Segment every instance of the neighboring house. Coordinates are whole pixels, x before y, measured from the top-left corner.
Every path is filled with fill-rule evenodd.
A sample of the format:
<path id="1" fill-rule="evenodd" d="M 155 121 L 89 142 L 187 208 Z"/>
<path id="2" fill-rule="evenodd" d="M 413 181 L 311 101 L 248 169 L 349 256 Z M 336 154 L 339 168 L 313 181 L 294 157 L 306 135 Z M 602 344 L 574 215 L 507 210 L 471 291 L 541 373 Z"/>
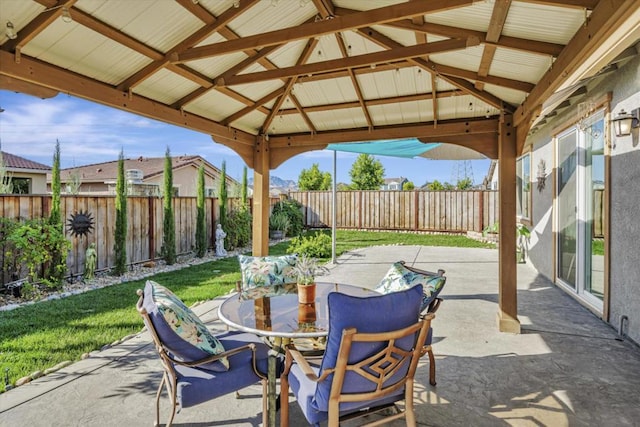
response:
<path id="1" fill-rule="evenodd" d="M 555 99 L 554 106 L 542 111 L 526 141 L 522 156 L 516 161 L 517 207 L 520 221 L 530 227 L 529 260 L 538 271 L 620 332 L 640 344 L 640 243 L 640 222 L 636 217 L 640 203 L 640 42 L 602 73 L 587 79 L 566 91 L 564 99 Z M 635 115 L 630 133 L 617 136 L 615 130 L 616 119 L 622 111 Z"/>
<path id="2" fill-rule="evenodd" d="M 399 191 L 403 190 L 403 185 L 408 182 L 407 178 L 401 177 L 397 178 L 386 178 L 384 179 L 384 183 L 381 187 L 381 190 L 395 190 Z"/>
<path id="3" fill-rule="evenodd" d="M 66 169 L 61 170 L 61 180 L 63 184 L 63 189 L 68 193 L 104 195 L 114 194 L 118 167 L 118 160 Z M 214 197 L 218 194 L 221 171 L 201 157 L 193 155 L 172 157 L 174 196 L 195 197 L 197 193 L 197 175 L 200 165 L 204 163 L 205 171 L 205 192 L 207 197 Z M 152 158 L 141 157 L 134 159 L 124 159 L 125 177 L 129 185 L 129 195 L 146 196 L 161 196 L 163 187 L 165 157 L 158 157 Z M 237 181 L 227 176 L 227 185 L 229 190 L 240 185 Z M 74 181 L 78 187 L 77 191 L 73 189 Z M 47 180 L 50 184 L 50 175 Z"/>
<path id="4" fill-rule="evenodd" d="M 51 171 L 51 167 L 25 158 L 2 151 L 2 160 L 5 169 L 6 177 L 10 180 L 13 194 L 47 194 L 47 173 Z"/>

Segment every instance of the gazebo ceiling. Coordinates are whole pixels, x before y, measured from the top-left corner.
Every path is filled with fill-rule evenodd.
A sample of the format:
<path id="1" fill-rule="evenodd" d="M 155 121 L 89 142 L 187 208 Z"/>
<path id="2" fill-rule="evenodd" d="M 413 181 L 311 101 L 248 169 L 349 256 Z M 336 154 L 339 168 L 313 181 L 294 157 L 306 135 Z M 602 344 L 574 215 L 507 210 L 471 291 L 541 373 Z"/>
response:
<path id="1" fill-rule="evenodd" d="M 67 0 L 3 0 L 0 4 L 0 88 L 47 97 L 64 92 L 212 135 L 214 140 L 232 147 L 252 167 L 254 146 L 268 141 L 272 152 L 271 167 L 298 152 L 322 148 L 328 143 L 410 137 L 418 137 L 425 141 L 445 141 L 471 146 L 469 135 L 485 142 L 496 135 L 501 114 L 512 114 L 519 128 L 519 151 L 545 100 L 557 91 L 592 76 L 639 37 L 640 0 L 483 0 L 416 0 L 149 0 L 141 1 Z M 8 38 L 6 23 L 10 22 L 17 37 Z"/>

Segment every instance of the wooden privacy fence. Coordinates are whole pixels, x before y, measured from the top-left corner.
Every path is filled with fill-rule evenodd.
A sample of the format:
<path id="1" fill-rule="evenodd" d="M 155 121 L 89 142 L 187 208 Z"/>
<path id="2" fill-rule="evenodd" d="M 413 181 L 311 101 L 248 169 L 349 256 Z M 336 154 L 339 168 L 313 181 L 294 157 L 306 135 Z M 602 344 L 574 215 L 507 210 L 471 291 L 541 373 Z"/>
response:
<path id="1" fill-rule="evenodd" d="M 494 191 L 448 191 L 434 192 L 412 191 L 338 191 L 338 210 L 337 227 L 347 229 L 358 229 L 463 232 L 468 230 L 479 231 L 498 220 L 498 194 Z M 73 196 L 63 195 L 61 199 L 61 215 L 65 224 L 66 235 L 72 246 L 67 259 L 68 273 L 77 276 L 84 272 L 85 253 L 91 243 L 95 243 L 97 256 L 96 269 L 108 269 L 114 265 L 115 196 Z M 127 197 L 128 222 L 127 245 L 127 262 L 131 264 L 157 259 L 161 253 L 163 230 L 163 199 L 154 197 Z M 48 217 L 51 204 L 51 195 L 0 195 L 0 214 L 6 218 L 22 218 L 26 219 Z M 195 247 L 196 214 L 196 197 L 178 197 L 173 199 L 174 207 L 177 254 L 190 253 Z M 327 191 L 292 192 L 289 197 L 303 204 L 305 227 L 331 226 L 331 192 Z M 218 199 L 208 197 L 205 203 L 208 246 L 215 247 L 215 225 L 219 215 Z M 68 227 L 71 217 L 81 212 L 89 214 L 93 220 L 93 228 L 87 236 L 72 236 Z M 0 262 L 2 268 L 2 284 L 11 280 L 4 268 L 5 249 L 1 247 Z M 229 199 L 229 209 L 239 204 L 239 199 Z M 269 202 L 273 206 L 279 199 L 273 199 Z"/>
<path id="2" fill-rule="evenodd" d="M 473 231 L 481 232 L 485 227 L 498 221 L 498 191 L 481 191 L 337 191 L 337 228 L 356 229 L 460 232 Z M 312 227 L 332 226 L 332 191 L 291 192 L 289 197 L 301 203 L 304 208 L 305 225 Z"/>
<path id="3" fill-rule="evenodd" d="M 68 274 L 79 275 L 84 272 L 85 253 L 90 243 L 95 243 L 97 256 L 96 269 L 111 268 L 114 264 L 115 196 L 61 196 L 61 216 L 64 220 L 67 239 L 73 244 L 67 258 Z M 163 199 L 154 197 L 127 197 L 127 263 L 132 264 L 158 258 L 161 252 L 163 232 Z M 197 209 L 195 197 L 178 197 L 173 199 L 176 236 L 176 249 L 178 254 L 190 252 L 195 248 L 195 238 Z M 0 212 L 4 218 L 20 218 L 27 219 L 48 217 L 51 205 L 51 196 L 26 196 L 0 195 Z M 215 225 L 219 215 L 219 204 L 217 198 L 207 198 L 205 204 L 208 246 L 213 247 L 215 243 Z M 81 237 L 72 236 L 69 230 L 69 219 L 80 212 L 88 213 L 93 220 L 93 228 L 88 235 Z M 1 248 L 0 263 L 3 268 L 3 283 L 10 281 L 4 268 L 5 249 Z M 229 199 L 229 208 L 239 204 L 239 199 Z"/>

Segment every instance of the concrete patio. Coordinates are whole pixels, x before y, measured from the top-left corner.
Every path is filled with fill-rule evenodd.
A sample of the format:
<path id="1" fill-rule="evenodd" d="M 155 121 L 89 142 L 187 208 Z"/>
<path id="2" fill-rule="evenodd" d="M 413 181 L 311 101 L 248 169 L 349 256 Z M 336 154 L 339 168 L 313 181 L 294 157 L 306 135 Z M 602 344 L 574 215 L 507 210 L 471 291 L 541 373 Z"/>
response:
<path id="1" fill-rule="evenodd" d="M 423 247 L 419 246 L 380 246 L 354 251 L 342 256 L 325 279 L 371 287 L 378 283 L 392 262 L 402 259 L 411 265 L 430 270 L 442 268 L 447 271 L 448 282 L 441 295 L 445 299 L 434 322 L 438 386 L 428 385 L 428 366 L 426 357 L 418 371 L 416 381 L 416 409 L 419 424 L 427 426 L 640 426 L 640 349 L 632 343 L 619 340 L 617 333 L 527 265 L 518 265 L 518 308 L 523 332 L 519 335 L 499 333 L 496 326 L 498 275 L 498 254 L 497 250 Z M 0 395 L 0 426 L 18 426 L 153 425 L 155 392 L 161 376 L 160 364 L 147 334 L 143 333 L 52 374 Z M 261 424 L 261 388 L 257 384 L 243 391 L 240 398 L 230 395 L 178 413 L 174 421 L 177 426 L 254 425 Z M 224 329 L 224 325 L 215 321 L 221 297 L 196 307 L 195 311 L 216 328 Z M 293 400 L 291 406 L 291 426 L 307 425 Z M 165 393 L 161 402 L 169 402 Z"/>

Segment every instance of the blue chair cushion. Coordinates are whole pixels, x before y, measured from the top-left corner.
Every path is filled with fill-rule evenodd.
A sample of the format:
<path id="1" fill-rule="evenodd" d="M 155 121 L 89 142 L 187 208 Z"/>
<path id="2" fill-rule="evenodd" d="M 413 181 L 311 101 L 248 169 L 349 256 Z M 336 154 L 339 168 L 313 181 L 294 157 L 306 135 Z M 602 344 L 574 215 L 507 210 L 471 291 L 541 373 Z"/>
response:
<path id="1" fill-rule="evenodd" d="M 144 307 L 148 313 L 151 321 L 160 339 L 177 360 L 191 362 L 224 352 L 226 347 L 213 335 L 199 318 L 174 294 L 167 288 L 152 281 L 146 281 L 144 293 Z M 215 371 L 225 371 L 229 369 L 229 362 L 226 357 L 206 365 L 206 368 Z"/>
<path id="2" fill-rule="evenodd" d="M 419 317 L 422 290 L 422 286 L 418 285 L 405 290 L 384 295 L 361 298 L 335 292 L 328 294 L 329 326 L 326 348 L 319 371 L 335 367 L 338 355 L 343 330 L 354 326 L 361 333 L 376 333 L 402 329 L 415 323 Z M 327 412 L 332 380 L 332 375 L 325 380 L 318 384 L 309 405 L 312 410 L 319 413 Z M 343 392 L 356 392 L 371 391 L 375 389 L 375 385 L 357 374 L 347 372 L 344 383 Z M 354 343 L 351 349 L 350 360 L 361 360 L 381 350 L 387 343 Z M 370 406 L 370 402 L 341 403 L 340 412 L 356 410 L 360 408 Z M 396 342 L 397 347 L 409 350 L 413 347 L 414 337 L 407 337 Z M 396 396 L 388 396 L 391 402 L 403 397 L 403 389 Z M 388 380 L 395 383 L 397 377 L 403 377 L 407 370 L 398 372 L 397 376 Z M 298 381 L 303 378 L 299 376 Z"/>
<path id="3" fill-rule="evenodd" d="M 186 367 L 179 365 L 174 366 L 178 376 L 177 389 L 177 397 L 181 407 L 190 407 L 232 392 L 256 383 L 261 380 L 253 371 L 251 359 L 252 355 L 251 351 L 244 351 L 229 357 L 230 367 L 229 371 L 218 372 L 207 369 Z M 252 334 L 236 332 L 230 332 L 216 336 L 228 351 L 253 342 L 256 346 L 256 363 L 258 371 L 266 375 L 268 367 L 268 353 L 269 349 L 259 338 Z M 277 360 L 277 371 L 282 372 L 282 357 Z"/>
<path id="4" fill-rule="evenodd" d="M 446 277 L 442 276 L 437 273 L 430 274 L 427 272 L 419 272 L 409 268 L 401 261 L 394 263 L 374 290 L 380 293 L 385 294 L 400 291 L 418 285 L 423 285 L 423 291 L 421 307 L 421 311 L 428 307 L 440 292 L 446 281 Z"/>

